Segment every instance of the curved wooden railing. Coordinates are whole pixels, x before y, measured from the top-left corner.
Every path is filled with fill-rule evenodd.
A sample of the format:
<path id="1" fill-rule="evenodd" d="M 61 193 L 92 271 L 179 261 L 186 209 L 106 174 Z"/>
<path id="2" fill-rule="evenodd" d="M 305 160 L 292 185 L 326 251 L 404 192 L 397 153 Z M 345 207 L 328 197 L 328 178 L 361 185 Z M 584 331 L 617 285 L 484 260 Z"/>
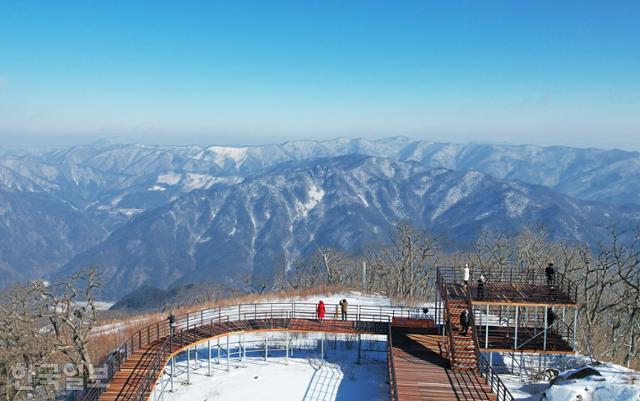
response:
<path id="1" fill-rule="evenodd" d="M 183 335 L 188 330 L 216 323 L 263 319 L 315 319 L 317 315 L 315 303 L 290 303 L 265 303 L 243 304 L 233 306 L 209 308 L 176 316 L 176 335 Z M 102 378 L 102 383 L 108 383 L 126 360 L 137 350 L 158 341 L 164 341 L 156 346 L 160 347 L 151 364 L 155 371 L 162 369 L 171 350 L 169 322 L 165 320 L 151 324 L 141 329 L 130 337 L 101 362 L 100 366 L 106 368 L 106 377 Z M 355 305 L 350 305 L 346 320 L 360 322 L 391 322 L 394 317 L 401 317 L 408 318 L 420 316 L 422 311 L 416 308 Z M 75 400 L 90 401 L 96 401 L 105 390 L 102 386 L 93 387 L 89 384 L 89 389 L 76 394 Z M 145 378 L 136 396 L 135 401 L 142 401 L 145 393 L 153 386 L 154 376 Z M 336 304 L 325 304 L 326 313 L 325 320 L 341 320 L 341 313 L 334 314 Z"/>

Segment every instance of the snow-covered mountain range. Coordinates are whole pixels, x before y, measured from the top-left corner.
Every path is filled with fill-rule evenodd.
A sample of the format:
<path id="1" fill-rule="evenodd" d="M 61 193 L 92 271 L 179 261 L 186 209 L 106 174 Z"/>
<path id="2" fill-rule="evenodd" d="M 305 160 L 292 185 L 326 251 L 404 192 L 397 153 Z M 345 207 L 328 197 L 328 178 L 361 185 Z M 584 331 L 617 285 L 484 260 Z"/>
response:
<path id="1" fill-rule="evenodd" d="M 63 149 L 0 149 L 0 268 L 4 273 L 0 284 L 27 278 L 63 274 L 95 263 L 105 272 L 107 298 L 116 298 L 144 284 L 164 288 L 173 283 L 205 279 L 233 286 L 248 277 L 254 284 L 270 280 L 285 258 L 291 260 L 321 244 L 356 252 L 366 244 L 385 240 L 393 224 L 404 219 L 461 243 L 471 241 L 482 228 L 513 232 L 525 225 L 542 223 L 556 239 L 597 240 L 596 224 L 640 222 L 640 169 L 640 154 L 634 152 L 548 147 L 466 144 L 442 144 L 398 138 L 374 141 L 359 139 L 289 142 L 285 144 L 249 147 L 150 146 L 131 144 L 92 144 Z"/>

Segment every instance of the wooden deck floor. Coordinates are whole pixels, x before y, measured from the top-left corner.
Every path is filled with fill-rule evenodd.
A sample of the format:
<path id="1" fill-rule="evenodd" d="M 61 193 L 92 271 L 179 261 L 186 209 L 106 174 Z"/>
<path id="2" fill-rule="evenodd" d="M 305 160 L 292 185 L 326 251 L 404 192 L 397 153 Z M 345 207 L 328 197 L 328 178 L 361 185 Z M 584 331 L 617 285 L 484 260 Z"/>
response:
<path id="1" fill-rule="evenodd" d="M 323 332 L 353 334 L 362 333 L 387 334 L 388 323 L 341 321 L 327 320 L 320 322 L 303 319 L 266 319 L 262 320 L 250 320 L 238 322 L 226 322 L 203 326 L 183 332 L 174 337 L 170 353 L 174 355 L 179 353 L 196 344 L 218 337 L 225 336 L 231 333 L 277 331 L 285 330 L 297 332 Z M 144 389 L 145 378 L 151 374 L 154 378 L 153 383 L 157 380 L 160 371 L 153 371 L 152 364 L 157 357 L 166 339 L 162 338 L 134 352 L 115 375 L 107 386 L 106 391 L 100 396 L 99 401 L 131 401 L 143 392 L 146 401 L 154 388 Z M 170 357 L 169 355 L 164 362 L 165 365 Z"/>
<path id="2" fill-rule="evenodd" d="M 557 306 L 576 306 L 575 301 L 567 294 L 558 290 L 553 290 L 547 286 L 504 282 L 496 283 L 489 282 L 485 286 L 484 295 L 479 298 L 475 284 L 470 286 L 472 303 L 485 305 L 536 306 L 552 305 Z M 450 299 L 466 299 L 463 284 L 453 283 L 447 283 Z"/>
<path id="3" fill-rule="evenodd" d="M 417 330 L 409 328 L 393 328 L 392 333 L 393 348 L 392 352 L 398 386 L 398 400 L 403 401 L 415 401 L 436 400 L 451 401 L 474 400 L 496 400 L 496 396 L 480 375 L 474 371 L 467 371 L 455 372 L 451 369 L 449 360 L 442 356 L 443 352 L 441 345 L 442 337 L 433 330 Z"/>

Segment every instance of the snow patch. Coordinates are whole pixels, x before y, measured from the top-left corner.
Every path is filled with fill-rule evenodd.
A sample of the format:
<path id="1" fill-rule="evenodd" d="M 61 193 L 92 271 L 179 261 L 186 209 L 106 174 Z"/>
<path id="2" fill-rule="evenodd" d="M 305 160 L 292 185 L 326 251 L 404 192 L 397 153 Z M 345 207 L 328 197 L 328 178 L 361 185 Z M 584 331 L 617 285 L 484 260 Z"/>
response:
<path id="1" fill-rule="evenodd" d="M 144 211 L 144 209 L 130 208 L 121 208 L 123 209 L 119 209 L 119 212 L 125 215 L 130 218 Z"/>
<path id="2" fill-rule="evenodd" d="M 175 185 L 179 183 L 181 179 L 181 175 L 173 172 L 169 172 L 169 173 L 159 175 L 157 181 L 160 184 Z"/>
<path id="3" fill-rule="evenodd" d="M 508 192 L 505 197 L 504 202 L 507 213 L 510 217 L 517 217 L 521 216 L 529 203 L 529 199 L 528 199 L 520 194 L 513 192 Z"/>
<path id="4" fill-rule="evenodd" d="M 324 190 L 323 190 L 315 185 L 312 185 L 307 195 L 307 201 L 304 205 L 308 211 L 316 207 L 318 203 L 322 200 L 325 194 Z"/>
<path id="5" fill-rule="evenodd" d="M 248 148 L 244 147 L 231 147 L 215 146 L 211 146 L 207 149 L 215 154 L 214 161 L 218 166 L 223 167 L 227 159 L 228 160 L 232 160 L 237 167 L 243 163 L 246 160 Z"/>
<path id="6" fill-rule="evenodd" d="M 158 185 L 151 186 L 153 187 L 148 188 L 148 191 L 159 191 L 161 192 L 166 191 L 166 188 L 162 186 Z"/>
<path id="7" fill-rule="evenodd" d="M 440 216 L 453 206 L 473 192 L 475 188 L 479 183 L 482 176 L 480 172 L 471 171 L 464 175 L 459 183 L 448 190 L 445 198 L 432 215 L 432 220 L 434 220 Z"/>

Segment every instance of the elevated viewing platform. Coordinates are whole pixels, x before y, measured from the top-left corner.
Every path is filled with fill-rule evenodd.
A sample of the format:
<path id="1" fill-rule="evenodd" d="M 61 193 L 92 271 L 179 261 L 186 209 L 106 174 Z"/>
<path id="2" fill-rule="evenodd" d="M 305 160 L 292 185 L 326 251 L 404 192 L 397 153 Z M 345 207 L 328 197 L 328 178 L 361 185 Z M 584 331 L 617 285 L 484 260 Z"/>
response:
<path id="1" fill-rule="evenodd" d="M 562 274 L 556 273 L 549 281 L 543 271 L 512 269 L 500 272 L 471 270 L 468 287 L 463 280 L 465 268 L 439 267 L 437 273 L 437 286 L 436 315 L 442 310 L 443 322 L 438 322 L 449 339 L 449 346 L 452 351 L 452 362 L 460 367 L 472 366 L 478 359 L 478 353 L 504 352 L 512 353 L 561 354 L 573 353 L 576 348 L 577 306 L 577 286 Z M 468 330 L 464 330 L 464 313 L 467 317 Z M 477 285 L 482 274 L 485 280 L 483 284 Z"/>
<path id="2" fill-rule="evenodd" d="M 575 307 L 577 303 L 577 286 L 564 275 L 556 272 L 552 285 L 548 285 L 543 271 L 523 270 L 513 268 L 506 272 L 483 272 L 478 269 L 472 269 L 469 282 L 469 293 L 472 304 L 516 306 L 542 306 L 546 305 Z M 467 296 L 463 280 L 463 268 L 441 267 L 437 269 L 446 282 L 450 299 L 466 300 Z M 478 281 L 483 273 L 485 278 L 484 288 L 482 292 L 478 292 Z"/>

